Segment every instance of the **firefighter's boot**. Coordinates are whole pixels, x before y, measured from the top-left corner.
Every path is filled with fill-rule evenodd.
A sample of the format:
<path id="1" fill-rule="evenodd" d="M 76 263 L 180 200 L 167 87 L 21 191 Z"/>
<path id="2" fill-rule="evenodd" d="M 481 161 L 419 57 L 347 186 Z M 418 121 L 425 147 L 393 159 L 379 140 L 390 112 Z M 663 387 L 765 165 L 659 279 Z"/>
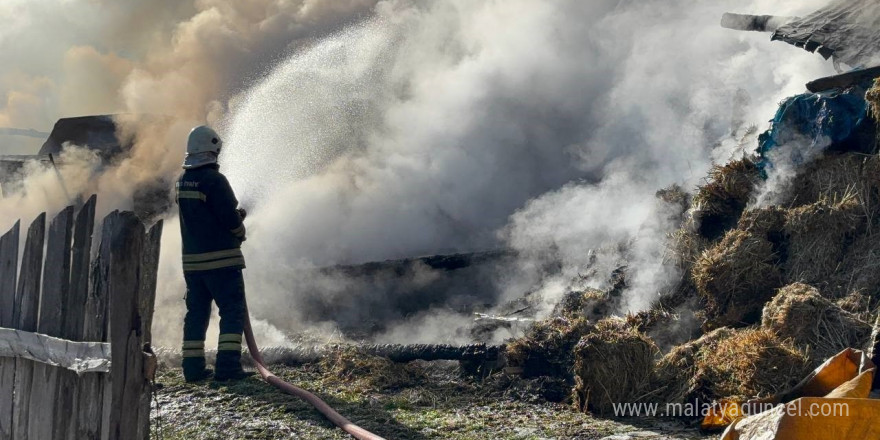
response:
<path id="1" fill-rule="evenodd" d="M 189 383 L 202 381 L 212 376 L 213 370 L 206 368 L 205 357 L 189 357 L 187 358 L 183 358 L 182 363 L 183 373 L 185 381 Z"/>
<path id="2" fill-rule="evenodd" d="M 216 366 L 216 372 L 214 376 L 214 381 L 235 381 L 244 379 L 254 375 L 256 373 L 244 371 L 241 366 L 240 359 L 241 355 L 240 351 L 224 350 L 220 350 L 217 355 Z"/>

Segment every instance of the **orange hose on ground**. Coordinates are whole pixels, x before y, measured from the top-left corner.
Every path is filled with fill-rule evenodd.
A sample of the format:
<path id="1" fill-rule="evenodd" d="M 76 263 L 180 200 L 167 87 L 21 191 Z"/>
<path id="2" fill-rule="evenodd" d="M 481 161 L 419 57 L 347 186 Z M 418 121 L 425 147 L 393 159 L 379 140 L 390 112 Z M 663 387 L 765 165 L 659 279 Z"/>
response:
<path id="1" fill-rule="evenodd" d="M 254 337 L 249 317 L 246 311 L 246 318 L 244 322 L 244 331 L 248 348 L 251 356 L 260 375 L 265 381 L 286 393 L 303 399 L 310 404 L 337 426 L 358 440 L 383 440 L 385 439 L 354 424 L 337 412 L 325 402 L 310 392 L 292 385 L 282 380 L 270 372 L 265 366 Z"/>

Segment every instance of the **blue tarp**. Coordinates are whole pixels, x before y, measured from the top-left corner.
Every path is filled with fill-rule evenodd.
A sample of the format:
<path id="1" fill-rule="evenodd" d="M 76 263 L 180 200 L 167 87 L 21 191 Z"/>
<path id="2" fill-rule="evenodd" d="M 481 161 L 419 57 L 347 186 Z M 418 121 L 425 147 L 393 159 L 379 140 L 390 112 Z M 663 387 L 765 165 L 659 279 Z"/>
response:
<path id="1" fill-rule="evenodd" d="M 794 164 L 802 163 L 804 158 L 813 157 L 818 153 L 833 145 L 846 143 L 861 132 L 867 125 L 867 103 L 865 99 L 866 85 L 848 87 L 844 90 L 833 90 L 817 93 L 807 93 L 788 98 L 782 102 L 775 116 L 771 122 L 771 128 L 758 137 L 759 145 L 757 152 L 760 156 L 759 167 L 763 170 L 770 164 L 768 153 L 776 147 L 792 142 L 798 142 L 793 150 L 791 159 Z"/>

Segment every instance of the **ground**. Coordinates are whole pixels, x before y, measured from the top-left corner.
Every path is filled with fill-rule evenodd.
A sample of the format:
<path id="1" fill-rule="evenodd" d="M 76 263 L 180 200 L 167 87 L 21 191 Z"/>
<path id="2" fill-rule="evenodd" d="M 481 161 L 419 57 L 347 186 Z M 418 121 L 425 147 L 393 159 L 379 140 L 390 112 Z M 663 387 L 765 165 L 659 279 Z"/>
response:
<path id="1" fill-rule="evenodd" d="M 272 370 L 282 379 L 314 392 L 353 422 L 388 439 L 600 439 L 604 438 L 693 439 L 709 438 L 673 419 L 602 419 L 576 411 L 571 405 L 547 402 L 540 396 L 550 385 L 513 379 L 498 374 L 484 380 L 462 378 L 455 362 L 416 363 L 419 381 L 406 381 L 400 386 L 364 382 L 361 378 L 347 378 L 318 364 L 294 366 L 273 366 Z M 151 414 L 152 439 L 350 439 L 302 400 L 281 393 L 256 377 L 228 385 L 208 381 L 196 384 L 186 384 L 177 369 L 162 369 L 156 380 L 163 385 L 156 393 Z"/>

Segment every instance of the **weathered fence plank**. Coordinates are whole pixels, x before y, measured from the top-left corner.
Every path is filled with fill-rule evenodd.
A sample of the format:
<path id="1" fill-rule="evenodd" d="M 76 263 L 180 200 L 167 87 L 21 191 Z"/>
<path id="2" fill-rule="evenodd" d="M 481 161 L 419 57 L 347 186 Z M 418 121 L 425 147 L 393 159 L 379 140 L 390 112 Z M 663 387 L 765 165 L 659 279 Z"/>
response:
<path id="1" fill-rule="evenodd" d="M 138 304 L 141 321 L 142 344 L 145 351 L 149 352 L 151 356 L 150 360 L 154 366 L 156 360 L 151 347 L 151 329 L 157 282 L 158 265 L 160 254 L 161 238 L 163 227 L 163 221 L 159 220 L 150 230 L 146 238 L 145 247 L 141 261 L 141 270 L 140 289 L 138 297 Z M 148 439 L 149 419 L 151 393 L 142 393 L 140 402 L 139 427 L 138 438 Z M 152 376 L 145 379 L 151 380 Z"/>
<path id="2" fill-rule="evenodd" d="M 76 439 L 89 439 L 108 438 L 101 432 L 109 426 L 105 420 L 105 407 L 109 412 L 109 400 L 105 399 L 105 388 L 109 391 L 109 375 L 86 375 L 82 377 L 77 406 L 77 418 Z M 109 246 L 109 242 L 102 242 L 100 250 L 96 259 L 92 264 L 90 277 L 91 281 L 88 298 L 86 305 L 86 318 L 83 328 L 83 339 L 89 341 L 108 341 L 107 325 L 109 293 L 106 288 L 106 281 L 109 271 L 109 266 L 105 258 L 100 257 L 107 252 L 103 249 Z"/>
<path id="3" fill-rule="evenodd" d="M 51 221 L 48 232 L 42 291 L 37 331 L 50 336 L 61 337 L 64 315 L 65 297 L 69 294 L 72 232 L 73 220 L 73 206 L 64 209 Z M 31 439 L 52 439 L 56 419 L 64 419 L 66 414 L 57 414 L 53 409 L 60 396 L 58 392 L 59 369 L 42 363 L 37 363 L 34 367 L 33 381 L 29 411 L 28 433 Z"/>
<path id="4" fill-rule="evenodd" d="M 70 281 L 70 293 L 66 299 L 66 313 L 64 318 L 63 335 L 67 340 L 84 341 L 84 327 L 86 315 L 86 305 L 89 295 L 89 273 L 95 214 L 96 196 L 93 195 L 80 209 L 76 216 L 73 235 Z"/>
<path id="5" fill-rule="evenodd" d="M 150 230 L 146 238 L 145 248 L 141 262 L 142 271 L 139 298 L 139 307 L 143 314 L 142 329 L 145 342 L 152 343 L 151 332 L 152 319 L 157 283 L 157 276 L 161 242 L 161 238 L 163 230 L 163 221 L 159 220 Z"/>
<path id="6" fill-rule="evenodd" d="M 16 288 L 20 223 L 16 222 L 12 228 L 0 238 L 0 327 L 11 327 L 13 318 L 13 306 Z"/>
<path id="7" fill-rule="evenodd" d="M 141 287 L 140 266 L 142 255 L 145 249 L 145 234 L 144 227 L 134 214 L 129 212 L 113 212 L 105 219 L 102 240 L 110 241 L 109 254 L 100 256 L 109 260 L 108 288 L 111 293 L 110 308 L 112 312 L 110 323 L 110 338 L 113 349 L 111 369 L 112 385 L 112 402 L 110 410 L 109 433 L 110 440 L 121 440 L 138 439 L 139 433 L 148 431 L 140 423 L 149 423 L 149 419 L 140 421 L 140 412 L 131 410 L 140 406 L 142 394 L 149 391 L 149 384 L 144 377 L 143 333 L 141 327 L 143 321 L 139 308 L 139 296 Z"/>
<path id="8" fill-rule="evenodd" d="M 14 327 L 20 330 L 33 332 L 37 331 L 37 324 L 42 274 L 46 216 L 43 212 L 33 221 L 28 230 L 21 266 L 13 312 Z M 28 440 L 28 412 L 32 382 L 34 362 L 22 359 L 16 359 L 15 392 L 13 403 L 13 438 L 19 440 Z"/>
<path id="9" fill-rule="evenodd" d="M 17 274 L 20 223 L 16 222 L 12 228 L 0 238 L 0 327 L 12 328 L 13 324 L 13 314 Z M 10 439 L 12 435 L 12 407 L 15 371 L 15 359 L 0 357 L 0 440 Z"/>
<path id="10" fill-rule="evenodd" d="M 29 227 L 16 288 L 19 224 L 0 239 L 0 325 L 0 366 L 0 414 L 0 439 L 148 439 L 151 381 L 155 359 L 150 346 L 152 315 L 154 307 L 162 224 L 158 222 L 146 235 L 143 224 L 130 212 L 115 212 L 104 219 L 100 251 L 93 264 L 89 265 L 95 217 L 95 199 L 94 195 L 74 216 L 73 206 L 66 208 L 53 219 L 47 231 L 45 214 L 41 214 Z"/>
<path id="11" fill-rule="evenodd" d="M 76 216 L 73 232 L 69 294 L 65 297 L 65 311 L 61 337 L 73 341 L 84 341 L 83 327 L 86 314 L 86 304 L 88 297 L 89 266 L 95 215 L 96 196 L 92 195 L 80 209 Z M 60 371 L 59 397 L 56 401 L 56 413 L 65 415 L 55 425 L 53 438 L 77 440 L 78 406 L 80 389 L 85 379 L 70 371 Z"/>

